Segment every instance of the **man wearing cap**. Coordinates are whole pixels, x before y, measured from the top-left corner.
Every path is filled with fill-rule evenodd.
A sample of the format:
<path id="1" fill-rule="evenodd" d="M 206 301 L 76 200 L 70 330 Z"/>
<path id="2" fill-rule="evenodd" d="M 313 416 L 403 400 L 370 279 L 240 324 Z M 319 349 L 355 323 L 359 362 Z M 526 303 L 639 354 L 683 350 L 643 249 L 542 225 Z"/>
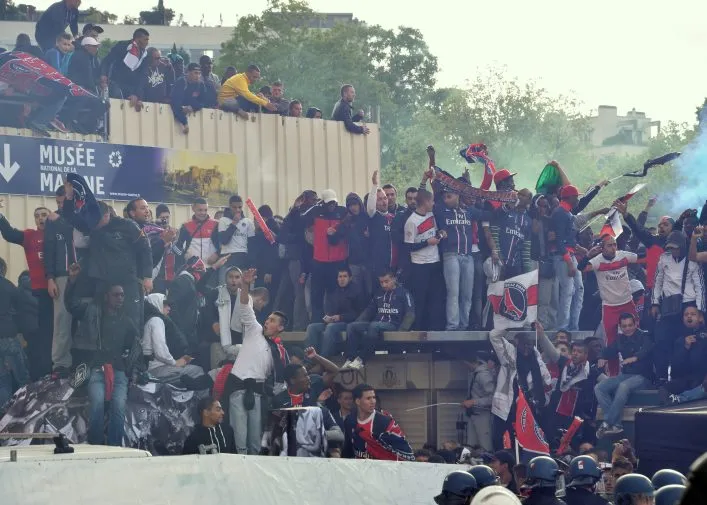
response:
<path id="1" fill-rule="evenodd" d="M 630 313 L 638 316 L 632 295 L 627 265 L 637 263 L 638 257 L 635 253 L 624 251 L 618 251 L 616 239 L 607 234 L 601 238 L 602 244 L 593 248 L 582 260 L 578 266 L 578 270 L 585 272 L 594 271 L 597 281 L 602 304 L 602 322 L 605 332 L 607 345 L 611 345 L 617 337 L 619 318 L 623 313 Z M 618 374 L 618 361 L 609 362 L 608 375 L 613 376 Z"/>
<path id="2" fill-rule="evenodd" d="M 513 472 L 513 468 L 516 463 L 514 456 L 508 451 L 504 450 L 501 450 L 494 453 L 486 453 L 481 456 L 484 463 L 493 469 L 498 476 L 500 481 L 499 484 L 518 496 L 519 492 Z"/>
<path id="3" fill-rule="evenodd" d="M 337 286 L 337 275 L 340 268 L 344 266 L 348 256 L 348 241 L 346 237 L 346 227 L 340 225 L 347 214 L 346 208 L 339 205 L 336 193 L 333 189 L 326 189 L 321 194 L 321 203 L 312 207 L 303 214 L 306 227 L 313 227 L 313 255 L 311 285 L 312 322 L 319 322 L 323 320 L 324 314 L 324 297 L 326 293 L 333 292 Z"/>
<path id="4" fill-rule="evenodd" d="M 560 189 L 560 205 L 552 211 L 551 218 L 552 230 L 555 234 L 556 240 L 556 250 L 554 254 L 555 276 L 555 289 L 558 294 L 559 305 L 557 311 L 557 328 L 573 331 L 579 330 L 579 319 L 582 307 L 584 291 L 582 276 L 581 272 L 577 269 L 577 261 L 575 257 L 575 252 L 582 252 L 586 254 L 586 250 L 577 244 L 577 230 L 572 209 L 577 206 L 579 197 L 579 190 L 574 185 L 566 185 Z"/>
<path id="5" fill-rule="evenodd" d="M 501 169 L 495 173 L 493 178 L 497 191 L 514 191 L 515 189 L 514 177 L 518 173 L 512 173 L 506 169 Z"/>
<path id="6" fill-rule="evenodd" d="M 104 31 L 102 27 L 91 23 L 86 23 L 83 28 L 81 36 L 76 38 L 74 41 L 75 50 L 79 50 L 82 46 L 82 42 L 85 37 L 90 37 L 98 41 L 101 35 Z"/>
<path id="7" fill-rule="evenodd" d="M 97 89 L 100 84 L 100 61 L 97 55 L 100 45 L 98 41 L 92 37 L 86 36 L 81 38 L 80 47 L 76 49 L 69 63 L 67 76 L 72 82 L 93 93 L 97 93 Z"/>
<path id="8" fill-rule="evenodd" d="M 669 234 L 665 247 L 666 252 L 661 255 L 656 270 L 655 283 L 652 295 L 651 315 L 657 319 L 655 330 L 655 370 L 657 380 L 661 383 L 667 382 L 668 372 L 674 345 L 675 335 L 675 328 L 680 328 L 683 308 L 688 305 L 695 305 L 700 312 L 705 313 L 704 284 L 702 269 L 698 263 L 689 260 L 687 253 L 687 238 L 682 231 L 674 231 Z"/>

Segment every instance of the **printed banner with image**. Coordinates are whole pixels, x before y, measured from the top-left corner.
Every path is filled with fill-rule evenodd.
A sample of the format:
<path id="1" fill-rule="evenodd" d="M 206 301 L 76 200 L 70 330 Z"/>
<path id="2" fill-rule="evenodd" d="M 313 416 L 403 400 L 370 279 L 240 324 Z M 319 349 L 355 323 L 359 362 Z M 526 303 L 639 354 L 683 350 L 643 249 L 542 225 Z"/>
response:
<path id="1" fill-rule="evenodd" d="M 213 205 L 227 205 L 229 196 L 237 192 L 236 156 L 231 154 L 191 151 L 141 146 L 0 135 L 0 193 L 45 196 L 53 195 L 56 189 L 63 184 L 66 173 L 75 173 L 83 176 L 98 199 L 130 200 L 139 196 L 150 202 L 191 203 L 196 196 L 206 198 Z"/>

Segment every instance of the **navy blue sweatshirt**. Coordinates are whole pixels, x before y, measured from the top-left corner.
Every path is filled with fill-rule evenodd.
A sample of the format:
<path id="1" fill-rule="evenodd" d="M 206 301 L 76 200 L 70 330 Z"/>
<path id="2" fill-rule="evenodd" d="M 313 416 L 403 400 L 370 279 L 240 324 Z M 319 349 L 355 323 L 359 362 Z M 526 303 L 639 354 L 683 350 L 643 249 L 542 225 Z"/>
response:
<path id="1" fill-rule="evenodd" d="M 398 286 L 390 291 L 381 292 L 373 298 L 363 313 L 359 316 L 358 321 L 379 322 L 383 322 L 390 323 L 397 327 L 399 331 L 408 331 L 414 320 L 414 304 L 411 296 L 402 286 Z"/>
<path id="2" fill-rule="evenodd" d="M 190 106 L 195 112 L 202 109 L 206 105 L 208 91 L 203 81 L 193 82 L 188 82 L 184 76 L 177 79 L 172 89 L 170 101 L 171 106 L 175 119 L 183 125 L 187 125 L 187 117 L 181 107 Z"/>
<path id="3" fill-rule="evenodd" d="M 493 215 L 491 212 L 481 210 L 473 207 L 467 208 L 449 208 L 442 204 L 435 204 L 434 213 L 438 229 L 447 231 L 447 237 L 440 242 L 440 253 L 451 253 L 459 255 L 470 255 L 472 252 L 472 244 L 473 222 L 483 221 L 487 221 L 491 219 Z M 480 227 L 477 226 L 477 234 Z"/>
<path id="4" fill-rule="evenodd" d="M 68 25 L 73 36 L 77 37 L 79 33 L 78 26 L 78 18 L 79 12 L 77 8 L 69 9 L 64 1 L 60 1 L 51 5 L 43 12 L 36 25 L 35 30 L 35 39 L 41 48 L 46 51 L 55 46 L 57 36 L 64 32 Z"/>

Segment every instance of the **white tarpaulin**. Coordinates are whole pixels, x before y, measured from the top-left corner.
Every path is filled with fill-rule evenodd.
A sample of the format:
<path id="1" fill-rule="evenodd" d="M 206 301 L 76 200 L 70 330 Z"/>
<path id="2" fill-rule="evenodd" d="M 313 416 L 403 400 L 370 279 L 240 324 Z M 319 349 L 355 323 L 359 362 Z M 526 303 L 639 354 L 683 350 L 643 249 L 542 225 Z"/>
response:
<path id="1" fill-rule="evenodd" d="M 422 463 L 226 455 L 180 456 L 131 459 L 74 460 L 6 463 L 0 464 L 0 486 L 3 505 L 146 505 L 243 504 L 272 505 L 303 503 L 310 505 L 353 505 L 370 504 L 429 505 L 440 491 L 445 476 L 452 471 L 467 468 L 462 466 Z"/>

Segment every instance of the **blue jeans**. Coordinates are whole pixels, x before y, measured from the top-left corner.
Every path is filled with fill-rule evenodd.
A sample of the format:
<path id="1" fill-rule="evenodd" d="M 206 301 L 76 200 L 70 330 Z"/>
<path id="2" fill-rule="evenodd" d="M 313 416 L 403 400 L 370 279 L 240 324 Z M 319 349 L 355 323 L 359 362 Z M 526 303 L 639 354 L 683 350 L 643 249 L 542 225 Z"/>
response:
<path id="1" fill-rule="evenodd" d="M 567 264 L 561 255 L 554 257 L 556 291 L 558 295 L 557 322 L 557 329 L 575 331 L 579 331 L 579 319 L 583 303 L 584 289 L 581 271 L 577 270 L 573 277 L 569 277 Z M 573 256 L 572 261 L 576 268 L 577 262 Z"/>
<path id="2" fill-rule="evenodd" d="M 305 342 L 305 347 L 313 347 L 317 350 L 319 354 L 325 357 L 330 357 L 336 355 L 336 345 L 342 341 L 342 332 L 346 331 L 347 323 L 341 322 L 333 323 L 311 323 L 307 328 Z"/>
<path id="3" fill-rule="evenodd" d="M 443 270 L 447 292 L 446 309 L 446 330 L 466 330 L 469 325 L 469 316 L 471 311 L 474 281 L 474 261 L 471 255 L 460 255 L 453 253 L 444 253 L 443 258 Z"/>
<path id="4" fill-rule="evenodd" d="M 375 354 L 375 346 L 382 338 L 384 331 L 397 331 L 397 326 L 391 323 L 374 321 L 375 322 L 355 322 L 348 324 L 346 331 L 347 335 L 346 348 L 346 359 L 352 360 L 359 356 L 363 359 L 369 358 Z"/>
<path id="5" fill-rule="evenodd" d="M 105 383 L 104 372 L 99 368 L 94 368 L 91 373 L 88 386 L 89 412 L 88 444 L 104 445 L 104 431 Z M 125 418 L 125 410 L 128 388 L 128 380 L 125 372 L 115 370 L 114 375 L 114 385 L 110 407 L 107 440 L 107 446 L 123 446 Z"/>
<path id="6" fill-rule="evenodd" d="M 702 385 L 700 385 L 694 388 L 683 392 L 678 395 L 679 401 L 682 403 L 701 399 L 706 398 L 707 394 L 705 390 Z"/>
<path id="7" fill-rule="evenodd" d="M 25 354 L 19 341 L 16 337 L 0 337 L 0 410 L 10 399 L 15 391 L 15 386 L 22 387 L 26 385 L 30 380 Z"/>
<path id="8" fill-rule="evenodd" d="M 622 413 L 626 403 L 631 393 L 636 390 L 648 387 L 652 383 L 642 375 L 621 373 L 617 376 L 608 378 L 597 384 L 594 389 L 597 400 L 604 413 L 604 421 L 611 426 L 621 426 Z"/>
<path id="9" fill-rule="evenodd" d="M 238 454 L 258 455 L 261 447 L 262 427 L 261 395 L 255 392 L 255 402 L 254 407 L 250 410 L 246 410 L 244 404 L 245 390 L 239 390 L 232 393 L 229 398 L 229 421 L 234 431 L 236 449 Z"/>

